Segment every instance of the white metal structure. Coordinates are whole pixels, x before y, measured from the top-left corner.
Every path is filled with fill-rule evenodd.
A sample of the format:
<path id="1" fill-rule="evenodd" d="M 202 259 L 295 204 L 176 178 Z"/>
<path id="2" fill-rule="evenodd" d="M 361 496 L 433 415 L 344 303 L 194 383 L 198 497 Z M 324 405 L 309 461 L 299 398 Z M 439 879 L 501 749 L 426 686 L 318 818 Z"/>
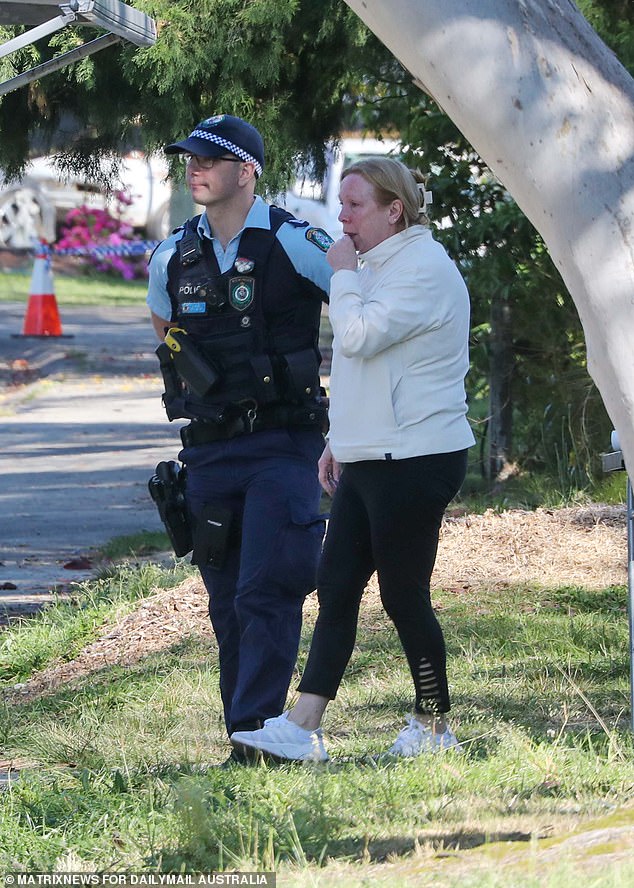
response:
<path id="1" fill-rule="evenodd" d="M 88 25 L 103 29 L 106 33 L 87 43 L 28 70 L 0 84 L 0 95 L 3 95 L 111 45 L 126 40 L 140 46 L 151 46 L 156 40 L 156 26 L 154 20 L 120 0 L 68 0 L 64 3 L 57 0 L 10 0 L 10 2 L 0 2 L 0 24 L 33 26 L 24 33 L 4 43 L 0 48 L 0 57 L 6 56 L 69 25 Z"/>

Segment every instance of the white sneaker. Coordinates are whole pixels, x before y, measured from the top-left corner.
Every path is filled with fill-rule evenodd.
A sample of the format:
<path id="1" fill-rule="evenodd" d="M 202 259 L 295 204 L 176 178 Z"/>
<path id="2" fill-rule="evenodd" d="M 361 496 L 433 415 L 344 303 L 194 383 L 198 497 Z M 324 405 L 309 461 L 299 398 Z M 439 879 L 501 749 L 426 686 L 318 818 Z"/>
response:
<path id="1" fill-rule="evenodd" d="M 321 729 L 309 731 L 300 727 L 288 719 L 286 712 L 279 716 L 265 720 L 263 728 L 257 730 L 234 732 L 229 739 L 235 749 L 247 755 L 259 752 L 276 761 L 328 761 L 329 757 L 325 749 Z"/>
<path id="2" fill-rule="evenodd" d="M 414 757 L 421 754 L 434 753 L 444 750 L 452 749 L 456 752 L 463 751 L 457 739 L 448 726 L 443 733 L 439 733 L 425 727 L 414 717 L 410 717 L 408 724 L 405 728 L 401 730 L 393 744 L 389 749 L 387 754 L 402 757 Z"/>

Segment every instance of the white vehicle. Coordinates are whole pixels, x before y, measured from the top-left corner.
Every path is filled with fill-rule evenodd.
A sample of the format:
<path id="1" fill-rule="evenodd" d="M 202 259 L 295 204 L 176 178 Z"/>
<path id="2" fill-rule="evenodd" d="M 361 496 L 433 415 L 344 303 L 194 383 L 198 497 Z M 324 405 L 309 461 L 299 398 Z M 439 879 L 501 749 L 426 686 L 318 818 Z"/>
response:
<path id="1" fill-rule="evenodd" d="M 51 243 L 55 241 L 59 227 L 69 210 L 85 205 L 101 209 L 106 208 L 151 240 L 163 239 L 169 232 L 169 207 L 171 187 L 167 178 L 168 170 L 166 161 L 160 156 L 148 157 L 139 151 L 132 151 L 122 158 L 120 181 L 112 191 L 123 191 L 131 202 L 118 208 L 114 196 L 107 196 L 101 186 L 78 175 L 62 176 L 51 158 L 44 156 L 35 158 L 29 163 L 21 180 L 0 185 L 0 247 L 19 249 L 31 248 L 36 240 L 41 239 Z"/>
<path id="2" fill-rule="evenodd" d="M 368 138 L 342 138 L 338 145 L 329 149 L 327 155 L 327 169 L 323 182 L 319 182 L 307 176 L 300 171 L 293 186 L 288 190 L 281 201 L 284 207 L 300 219 L 305 219 L 315 226 L 323 228 L 335 239 L 342 235 L 342 227 L 338 219 L 340 209 L 339 198 L 340 179 L 342 171 L 353 163 L 364 158 L 389 155 L 398 158 L 400 151 L 400 143 L 396 140 Z"/>

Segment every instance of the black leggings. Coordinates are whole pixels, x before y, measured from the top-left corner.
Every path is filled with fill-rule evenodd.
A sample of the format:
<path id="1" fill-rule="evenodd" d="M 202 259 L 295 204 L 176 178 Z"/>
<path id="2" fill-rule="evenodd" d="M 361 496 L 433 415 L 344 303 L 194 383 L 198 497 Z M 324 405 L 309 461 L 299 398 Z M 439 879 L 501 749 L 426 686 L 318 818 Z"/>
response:
<path id="1" fill-rule="evenodd" d="M 430 580 L 435 562 L 441 521 L 447 505 L 459 490 L 466 472 L 467 450 L 398 460 L 364 461 L 345 465 L 334 499 L 318 577 L 319 611 L 306 668 L 299 686 L 300 691 L 334 699 L 355 645 L 359 608 L 364 590 L 373 572 L 377 571 L 382 604 L 397 630 L 408 661 L 415 688 L 415 712 L 430 714 L 448 712 L 450 705 L 446 672 L 446 652 L 443 634 L 432 607 L 430 595 Z"/>

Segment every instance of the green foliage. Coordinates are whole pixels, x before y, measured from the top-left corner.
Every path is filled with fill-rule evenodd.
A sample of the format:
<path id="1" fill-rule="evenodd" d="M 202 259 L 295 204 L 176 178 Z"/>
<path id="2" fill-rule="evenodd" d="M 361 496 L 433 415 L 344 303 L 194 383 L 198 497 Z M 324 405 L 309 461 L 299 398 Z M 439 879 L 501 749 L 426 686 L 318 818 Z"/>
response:
<path id="1" fill-rule="evenodd" d="M 577 0 L 578 7 L 589 22 L 613 51 L 629 72 L 634 75 L 634 9 L 628 0 Z"/>
<path id="2" fill-rule="evenodd" d="M 451 508 L 465 509 L 470 512 L 479 513 L 492 509 L 499 512 L 508 509 L 562 508 L 584 506 L 594 502 L 616 505 L 624 505 L 626 501 L 626 489 L 627 477 L 625 472 L 614 472 L 607 475 L 601 475 L 581 486 L 572 485 L 568 473 L 558 474 L 535 470 L 521 470 L 511 474 L 507 480 L 493 487 L 481 474 L 475 454 L 471 459 L 465 481 Z"/>
<path id="3" fill-rule="evenodd" d="M 0 147 L 0 164 L 10 172 L 18 171 L 31 143 L 45 144 L 56 134 L 57 144 L 65 140 L 66 165 L 72 168 L 93 167 L 100 154 L 111 157 L 121 144 L 141 141 L 150 150 L 188 134 L 198 121 L 215 113 L 234 113 L 251 120 L 262 132 L 267 150 L 267 170 L 261 187 L 278 192 L 290 177 L 295 156 L 316 160 L 323 167 L 323 142 L 340 131 L 343 120 L 343 96 L 355 66 L 355 54 L 366 38 L 366 32 L 354 14 L 339 0 L 327 0 L 317 5 L 306 0 L 194 0 L 140 0 L 136 5 L 157 19 L 160 37 L 153 47 L 138 49 L 128 44 L 109 49 L 0 100 L 0 124 L 15 135 Z M 39 62 L 87 37 L 86 30 L 65 29 L 43 46 L 20 53 L 12 64 L 22 68 L 36 56 Z"/>

